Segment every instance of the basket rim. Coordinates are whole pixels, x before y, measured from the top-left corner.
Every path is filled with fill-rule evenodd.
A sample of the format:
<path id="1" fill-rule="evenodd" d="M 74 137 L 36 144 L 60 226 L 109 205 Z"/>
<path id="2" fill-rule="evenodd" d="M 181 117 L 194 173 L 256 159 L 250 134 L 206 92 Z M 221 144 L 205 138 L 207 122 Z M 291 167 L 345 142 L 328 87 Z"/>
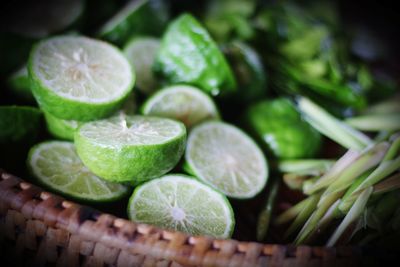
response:
<path id="1" fill-rule="evenodd" d="M 273 262 L 282 262 L 287 259 L 296 260 L 303 262 L 315 260 L 327 261 L 348 259 L 354 262 L 361 258 L 361 248 L 352 246 L 331 247 L 313 246 L 300 246 L 276 244 L 265 244 L 256 242 L 240 241 L 233 239 L 218 239 L 207 236 L 193 236 L 180 232 L 167 230 L 144 224 L 140 224 L 106 213 L 101 212 L 91 207 L 79 204 L 44 190 L 38 186 L 27 182 L 22 179 L 0 169 L 0 205 L 7 210 L 14 210 L 20 212 L 26 218 L 43 221 L 48 226 L 65 230 L 72 234 L 76 234 L 87 240 L 102 243 L 135 254 L 148 255 L 157 259 L 170 260 L 186 266 L 228 266 L 232 262 L 240 261 L 248 266 L 258 266 L 263 259 L 268 259 Z"/>

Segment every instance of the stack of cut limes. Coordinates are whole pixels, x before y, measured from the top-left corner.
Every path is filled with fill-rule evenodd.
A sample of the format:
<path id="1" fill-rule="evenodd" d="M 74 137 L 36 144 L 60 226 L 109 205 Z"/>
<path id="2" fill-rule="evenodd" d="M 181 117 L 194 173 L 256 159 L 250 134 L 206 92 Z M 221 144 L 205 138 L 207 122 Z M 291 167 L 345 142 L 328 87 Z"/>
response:
<path id="1" fill-rule="evenodd" d="M 78 35 L 60 35 L 41 40 L 32 48 L 27 65 L 10 80 L 24 88 L 26 95 L 32 94 L 43 113 L 49 133 L 60 140 L 44 141 L 31 148 L 28 157 L 28 168 L 41 184 L 56 192 L 75 199 L 94 202 L 115 200 L 126 196 L 131 188 L 135 187 L 128 205 L 128 215 L 133 221 L 147 223 L 196 235 L 207 235 L 223 238 L 231 237 L 235 223 L 233 211 L 228 198 L 252 198 L 262 190 L 268 178 L 267 160 L 255 142 L 244 132 L 235 126 L 222 121 L 217 107 L 212 97 L 228 94 L 235 91 L 236 82 L 229 65 L 221 52 L 208 33 L 195 18 L 188 14 L 181 15 L 172 22 L 162 38 L 152 37 L 142 27 L 139 36 L 128 28 L 155 11 L 152 1 L 139 1 L 126 7 L 100 30 L 99 36 L 124 47 L 123 52 L 119 48 L 104 41 Z M 11 119 L 24 120 L 18 123 L 19 127 L 34 127 L 38 111 L 25 108 L 10 107 L 0 109 L 0 115 L 7 111 Z M 133 88 L 137 88 L 142 99 L 146 97 L 139 110 L 141 114 L 133 114 L 138 101 L 133 92 Z M 12 130 L 0 136 L 5 139 L 18 133 Z M 15 80 L 23 80 L 23 86 Z M 177 174 L 183 171 L 190 175 Z M 20 131 L 21 136 L 28 133 Z"/>

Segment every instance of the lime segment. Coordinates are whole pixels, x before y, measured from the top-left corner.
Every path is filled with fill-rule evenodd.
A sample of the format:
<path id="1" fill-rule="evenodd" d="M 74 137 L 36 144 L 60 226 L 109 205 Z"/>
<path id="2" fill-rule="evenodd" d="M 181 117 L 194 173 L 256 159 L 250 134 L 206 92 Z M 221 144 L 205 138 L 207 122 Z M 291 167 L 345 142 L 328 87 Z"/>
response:
<path id="1" fill-rule="evenodd" d="M 101 179 L 89 171 L 89 169 L 83 165 L 77 154 L 73 143 L 61 141 L 51 141 L 41 143 L 30 149 L 28 160 L 28 164 L 34 175 L 41 183 L 53 190 L 74 198 L 90 201 L 110 201 L 124 196 L 128 191 L 128 187 L 115 183 L 111 183 Z"/>
<path id="2" fill-rule="evenodd" d="M 136 188 L 129 202 L 128 215 L 135 222 L 151 224 L 163 228 L 181 231 L 193 235 L 207 235 L 219 238 L 227 238 L 231 236 L 234 228 L 234 217 L 231 205 L 225 197 L 211 188 L 188 176 L 176 174 L 170 174 L 146 183 Z"/>
<path id="3" fill-rule="evenodd" d="M 171 83 L 185 83 L 194 85 L 200 88 L 209 94 L 216 95 L 228 93 L 236 90 L 236 83 L 232 71 L 223 55 L 207 31 L 194 17 L 189 14 L 183 14 L 174 20 L 169 26 L 162 39 L 161 45 L 154 66 L 155 70 L 165 77 Z"/>
<path id="4" fill-rule="evenodd" d="M 118 49 L 104 42 L 80 36 L 58 36 L 39 42 L 32 50 L 28 65 L 28 71 L 31 78 L 33 93 L 41 108 L 59 118 L 71 120 L 91 120 L 107 116 L 117 110 L 130 92 L 134 83 L 134 74 L 128 61 Z"/>
<path id="5" fill-rule="evenodd" d="M 75 142 L 77 149 L 79 155 L 87 167 L 100 177 L 113 181 L 140 182 L 161 176 L 171 170 L 178 162 L 184 151 L 186 140 L 186 129 L 182 123 L 172 120 L 163 118 L 139 116 L 127 116 L 122 113 L 118 116 L 107 119 L 85 123 L 75 133 Z"/>
<path id="6" fill-rule="evenodd" d="M 184 123 L 189 128 L 196 124 L 206 120 L 219 118 L 219 113 L 212 99 L 207 95 L 195 87 L 182 85 L 181 85 L 164 88 L 153 95 L 147 100 L 142 109 L 143 114 L 170 118 L 178 120 Z"/>
<path id="7" fill-rule="evenodd" d="M 220 122 L 205 122 L 193 128 L 188 138 L 188 142 L 185 156 L 186 162 L 186 170 L 208 184 L 230 197 L 237 198 L 250 198 L 254 196 L 262 190 L 266 183 L 268 175 L 268 168 L 266 158 L 260 149 L 251 138 L 246 135 L 243 131 L 229 124 Z"/>
<path id="8" fill-rule="evenodd" d="M 150 37 L 140 37 L 132 39 L 124 48 L 124 53 L 134 69 L 137 77 L 136 84 L 137 88 L 142 92 L 146 94 L 150 94 L 155 90 L 157 86 L 157 82 L 153 72 L 152 67 L 155 57 L 160 45 L 159 39 Z"/>

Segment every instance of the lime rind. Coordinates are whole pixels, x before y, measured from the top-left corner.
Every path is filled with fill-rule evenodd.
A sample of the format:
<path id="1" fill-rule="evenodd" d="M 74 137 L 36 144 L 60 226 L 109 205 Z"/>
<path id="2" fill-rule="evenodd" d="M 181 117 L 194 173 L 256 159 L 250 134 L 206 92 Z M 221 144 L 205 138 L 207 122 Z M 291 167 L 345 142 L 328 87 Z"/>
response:
<path id="1" fill-rule="evenodd" d="M 154 70 L 166 78 L 169 83 L 176 84 L 182 83 L 194 85 L 200 88 L 211 95 L 221 95 L 236 91 L 236 81 L 232 71 L 221 51 L 206 30 L 192 15 L 185 13 L 174 20 L 169 26 L 162 39 L 161 44 L 154 66 Z"/>
<path id="2" fill-rule="evenodd" d="M 130 191 L 127 186 L 115 183 L 111 183 L 96 176 L 87 169 L 79 158 L 74 147 L 73 143 L 64 141 L 48 141 L 39 144 L 32 147 L 28 155 L 28 167 L 39 183 L 53 191 L 75 199 L 91 202 L 106 202 L 115 200 L 123 197 Z"/>
<path id="3" fill-rule="evenodd" d="M 128 217 L 135 222 L 151 224 L 164 228 L 181 231 L 193 235 L 207 235 L 219 238 L 228 238 L 232 235 L 235 223 L 233 210 L 227 198 L 222 194 L 194 178 L 186 175 L 178 174 L 169 174 L 146 183 L 136 188 L 133 193 L 129 201 L 128 208 Z"/>
<path id="4" fill-rule="evenodd" d="M 176 85 L 164 88 L 158 91 L 147 100 L 142 107 L 142 114 L 147 115 L 165 117 L 178 120 L 184 123 L 187 128 L 190 128 L 199 123 L 204 121 L 213 119 L 216 120 L 220 119 L 219 112 L 213 100 L 206 94 L 196 87 L 185 85 Z"/>
<path id="5" fill-rule="evenodd" d="M 136 73 L 136 82 L 135 86 L 142 92 L 145 94 L 149 94 L 155 91 L 157 88 L 158 83 L 154 74 L 152 67 L 155 57 L 160 45 L 160 40 L 153 37 L 148 37 L 142 36 L 140 37 L 136 37 L 130 40 L 124 48 L 123 51 L 128 60 L 133 67 Z"/>
<path id="6" fill-rule="evenodd" d="M 134 84 L 135 78 L 134 72 L 128 61 L 117 48 L 104 42 L 80 36 L 59 36 L 47 39 L 36 44 L 31 52 L 28 63 L 28 72 L 31 80 L 33 93 L 41 108 L 59 118 L 70 120 L 86 121 L 105 117 L 118 110 L 128 96 Z M 96 77 L 92 77 L 95 73 Z"/>
<path id="7" fill-rule="evenodd" d="M 185 126 L 181 123 L 170 119 L 147 116 L 128 116 L 121 114 L 108 119 L 86 123 L 79 127 L 75 134 L 74 139 L 78 153 L 82 160 L 89 169 L 99 176 L 110 181 L 140 183 L 160 176 L 168 172 L 176 165 L 183 154 L 186 142 L 186 131 Z"/>
<path id="8" fill-rule="evenodd" d="M 74 133 L 82 122 L 73 120 L 66 120 L 60 119 L 54 116 L 47 112 L 44 112 L 44 115 L 48 131 L 55 137 L 61 139 L 73 141 L 74 137 Z"/>
<path id="9" fill-rule="evenodd" d="M 238 128 L 226 123 L 215 121 L 209 121 L 201 124 L 193 128 L 189 135 L 186 148 L 184 169 L 207 184 L 223 193 L 229 197 L 240 199 L 245 199 L 254 197 L 264 188 L 268 178 L 268 167 L 267 160 L 261 150 L 257 145 L 248 135 Z"/>

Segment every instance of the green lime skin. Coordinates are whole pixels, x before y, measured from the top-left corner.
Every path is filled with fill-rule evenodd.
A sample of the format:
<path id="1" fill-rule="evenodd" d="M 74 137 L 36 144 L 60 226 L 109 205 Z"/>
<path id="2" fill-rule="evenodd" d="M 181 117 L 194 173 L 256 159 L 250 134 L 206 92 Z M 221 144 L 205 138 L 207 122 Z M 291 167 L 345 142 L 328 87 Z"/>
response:
<path id="1" fill-rule="evenodd" d="M 44 112 L 44 115 L 48 131 L 54 136 L 60 139 L 68 140 L 73 141 L 74 137 L 74 133 L 75 131 L 79 126 L 82 122 L 71 120 L 66 120 L 60 119 L 50 114 L 51 113 Z"/>
<path id="2" fill-rule="evenodd" d="M 249 107 L 245 115 L 245 123 L 249 128 L 250 132 L 256 137 L 265 148 L 277 158 L 285 159 L 306 158 L 315 156 L 321 147 L 321 135 L 305 121 L 292 103 L 287 99 L 280 98 L 273 100 L 265 100 Z"/>
<path id="3" fill-rule="evenodd" d="M 119 98 L 116 98 L 110 101 L 98 102 L 94 103 L 92 102 L 76 100 L 63 97 L 56 93 L 50 88 L 45 83 L 36 72 L 36 57 L 40 56 L 38 50 L 46 43 L 58 38 L 60 42 L 63 37 L 66 41 L 69 38 L 74 38 L 84 40 L 86 39 L 89 42 L 97 42 L 110 47 L 117 54 L 123 56 L 119 49 L 104 42 L 84 37 L 64 36 L 57 36 L 41 41 L 34 46 L 31 51 L 28 63 L 28 71 L 31 82 L 31 87 L 33 94 L 41 109 L 59 118 L 67 120 L 71 120 L 88 121 L 106 117 L 112 114 L 120 108 L 132 90 L 135 80 L 135 74 L 128 61 L 126 60 L 127 67 L 131 68 L 132 78 L 130 83 Z M 61 72 L 59 75 L 63 75 Z"/>
<path id="4" fill-rule="evenodd" d="M 191 14 L 183 14 L 174 20 L 169 26 L 162 39 L 161 45 L 153 67 L 155 72 L 166 78 L 171 84 L 182 83 L 186 83 L 194 85 L 200 88 L 211 95 L 218 95 L 227 94 L 236 90 L 236 82 L 231 69 L 223 55 L 209 34 L 197 20 Z"/>
<path id="5" fill-rule="evenodd" d="M 186 130 L 184 124 L 173 120 L 174 123 L 178 124 L 181 129 L 181 134 L 164 142 L 151 144 L 129 144 L 123 143 L 116 145 L 108 145 L 87 137 L 82 134 L 82 129 L 92 122 L 82 124 L 75 133 L 74 139 L 77 149 L 78 154 L 86 166 L 94 173 L 100 177 L 107 180 L 117 182 L 128 182 L 136 184 L 158 177 L 168 172 L 178 163 L 184 152 L 186 143 Z M 145 117 L 148 118 L 156 118 L 154 117 Z"/>
<path id="6" fill-rule="evenodd" d="M 38 136 L 40 128 L 42 116 L 42 112 L 37 108 L 22 106 L 0 106 L 0 144 L 4 144 L 15 143 L 25 141 L 32 141 Z"/>

